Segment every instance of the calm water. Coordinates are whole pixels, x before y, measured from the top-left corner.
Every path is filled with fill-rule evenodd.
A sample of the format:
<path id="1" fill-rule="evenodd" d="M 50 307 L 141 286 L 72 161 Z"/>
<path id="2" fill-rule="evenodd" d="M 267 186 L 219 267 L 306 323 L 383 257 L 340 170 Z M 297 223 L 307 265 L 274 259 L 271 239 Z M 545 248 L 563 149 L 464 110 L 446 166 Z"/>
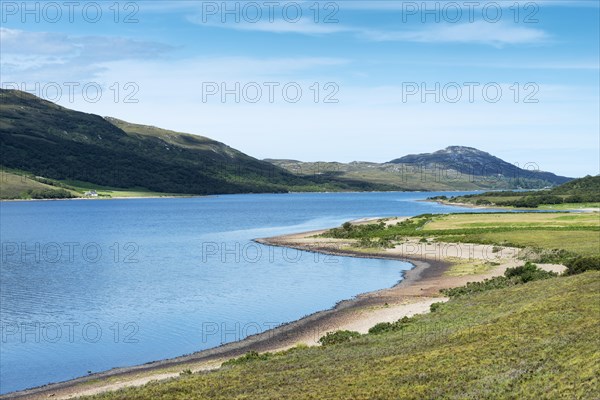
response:
<path id="1" fill-rule="evenodd" d="M 163 199 L 0 203 L 2 254 L 0 282 L 0 310 L 2 334 L 0 365 L 1 372 L 0 389 L 3 393 L 76 377 L 120 366 L 127 366 L 185 354 L 219 345 L 332 306 L 337 302 L 365 292 L 392 286 L 411 265 L 396 261 L 317 256 L 308 253 L 256 245 L 250 239 L 334 226 L 351 219 L 373 216 L 409 215 L 469 210 L 416 201 L 438 193 L 347 193 L 338 194 L 238 195 L 189 199 Z"/>

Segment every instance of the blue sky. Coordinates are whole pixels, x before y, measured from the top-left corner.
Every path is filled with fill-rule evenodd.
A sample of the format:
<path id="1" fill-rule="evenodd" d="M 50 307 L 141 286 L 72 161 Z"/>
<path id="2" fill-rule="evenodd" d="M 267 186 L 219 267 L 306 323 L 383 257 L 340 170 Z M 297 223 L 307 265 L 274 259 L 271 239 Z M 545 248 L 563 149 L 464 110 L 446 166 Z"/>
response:
<path id="1" fill-rule="evenodd" d="M 207 136 L 228 144 L 258 158 L 385 162 L 409 153 L 430 152 L 453 144 L 476 147 L 518 164 L 534 163 L 541 169 L 571 176 L 600 173 L 599 1 L 507 1 L 505 2 L 307 1 L 240 2 L 162 1 L 48 2 L 1 1 L 1 87 L 20 86 L 69 108 Z"/>

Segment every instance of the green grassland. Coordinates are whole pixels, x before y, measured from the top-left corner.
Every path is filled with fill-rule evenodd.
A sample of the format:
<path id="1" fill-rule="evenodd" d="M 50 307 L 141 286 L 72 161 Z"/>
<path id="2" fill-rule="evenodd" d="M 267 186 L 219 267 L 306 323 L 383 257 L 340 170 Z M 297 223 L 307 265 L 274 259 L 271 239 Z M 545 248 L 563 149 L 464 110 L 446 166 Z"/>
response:
<path id="1" fill-rule="evenodd" d="M 98 198 L 122 198 L 145 197 L 177 196 L 177 194 L 162 193 L 149 191 L 142 188 L 137 189 L 135 188 L 128 190 L 103 186 L 81 181 L 69 180 L 58 180 L 41 177 L 37 177 L 22 171 L 14 170 L 4 170 L 0 172 L 0 199 L 21 199 L 25 200 L 32 199 L 54 199 L 77 198 L 85 198 L 85 192 L 95 189 L 98 194 Z"/>
<path id="2" fill-rule="evenodd" d="M 550 210 L 565 210 L 578 209 L 593 208 L 600 209 L 600 202 L 585 202 L 581 203 L 570 203 L 554 204 L 542 205 L 538 206 L 539 209 Z"/>
<path id="3" fill-rule="evenodd" d="M 359 244 L 371 243 L 391 246 L 404 240 L 408 237 L 418 237 L 443 242 L 475 243 L 530 248 L 531 255 L 545 253 L 546 261 L 562 262 L 579 255 L 595 255 L 600 253 L 600 213 L 574 213 L 556 212 L 554 213 L 482 213 L 431 215 L 418 216 L 394 225 L 387 226 L 383 223 L 354 226 L 347 225 L 327 231 L 324 235 L 329 237 L 359 239 Z M 539 257 L 531 260 L 542 261 Z"/>
<path id="4" fill-rule="evenodd" d="M 0 199 L 28 198 L 28 191 L 38 190 L 39 191 L 52 191 L 56 189 L 55 187 L 34 180 L 26 176 L 16 174 L 2 171 L 0 174 Z"/>
<path id="5" fill-rule="evenodd" d="M 136 399 L 440 399 L 594 399 L 598 392 L 598 367 L 600 363 L 598 317 L 600 310 L 600 272 L 588 272 L 577 276 L 549 279 L 457 298 L 439 307 L 434 313 L 415 316 L 398 331 L 364 335 L 347 343 L 321 347 L 299 348 L 280 353 L 246 357 L 210 373 L 183 374 L 180 378 L 90 397 L 97 400 Z"/>
<path id="6" fill-rule="evenodd" d="M 559 227 L 598 226 L 600 223 L 600 215 L 592 213 L 483 213 L 479 214 L 451 214 L 440 216 L 433 216 L 427 224 L 423 226 L 423 230 L 428 231 L 455 229 L 469 229 L 473 228 L 490 229 L 507 227 L 521 229 L 532 228 Z"/>
<path id="7" fill-rule="evenodd" d="M 600 334 L 598 319 L 600 312 L 600 271 L 588 271 L 578 275 L 557 277 L 545 272 L 541 280 L 516 282 L 513 278 L 500 277 L 466 289 L 458 288 L 447 303 L 435 303 L 432 312 L 397 321 L 392 329 L 371 329 L 367 335 L 338 331 L 348 341 L 317 347 L 300 346 L 284 352 L 259 354 L 253 353 L 226 363 L 216 371 L 193 374 L 186 370 L 179 378 L 89 397 L 96 400 L 149 399 L 536 399 L 596 399 L 599 390 Z M 535 245 L 544 250 L 569 249 L 561 256 L 598 255 L 600 248 L 600 214 L 558 213 L 498 213 L 480 214 L 423 215 L 387 227 L 384 220 L 369 224 L 355 225 L 347 224 L 327 232 L 325 236 L 375 240 L 403 241 L 406 236 L 442 240 L 464 238 L 516 243 L 525 246 Z M 486 271 L 494 265 L 457 263 L 447 274 L 457 276 Z"/>

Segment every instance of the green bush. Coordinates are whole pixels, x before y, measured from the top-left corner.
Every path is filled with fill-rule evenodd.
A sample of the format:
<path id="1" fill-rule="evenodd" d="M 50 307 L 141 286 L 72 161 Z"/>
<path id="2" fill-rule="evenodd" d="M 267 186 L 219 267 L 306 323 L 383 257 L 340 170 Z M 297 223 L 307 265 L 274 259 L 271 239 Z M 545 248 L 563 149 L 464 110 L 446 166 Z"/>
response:
<path id="1" fill-rule="evenodd" d="M 40 199 L 61 199 L 74 198 L 74 196 L 68 191 L 64 189 L 31 189 L 26 192 L 24 192 L 22 196 L 23 198 Z"/>
<path id="2" fill-rule="evenodd" d="M 436 312 L 443 304 L 443 302 L 435 302 L 437 303 L 432 303 L 430 306 L 430 312 Z"/>
<path id="3" fill-rule="evenodd" d="M 571 260 L 566 263 L 567 268 L 566 275 L 573 275 L 581 273 L 590 270 L 600 270 L 600 256 L 587 256 L 585 257 L 578 257 Z"/>
<path id="4" fill-rule="evenodd" d="M 228 365 L 235 365 L 242 364 L 253 361 L 258 360 L 265 360 L 269 359 L 273 354 L 268 352 L 264 353 L 259 353 L 255 351 L 251 351 L 242 356 L 226 361 L 222 364 L 223 366 Z"/>
<path id="5" fill-rule="evenodd" d="M 509 268 L 505 271 L 504 275 L 508 278 L 519 277 L 523 284 L 535 280 L 545 279 L 557 276 L 557 274 L 553 272 L 546 271 L 539 268 L 534 264 L 527 261 L 525 265 L 513 268 Z"/>
<path id="6" fill-rule="evenodd" d="M 408 325 L 412 320 L 411 318 L 406 316 L 393 323 L 385 322 L 379 323 L 369 329 L 368 334 L 379 334 L 389 332 L 397 331 L 402 329 Z"/>
<path id="7" fill-rule="evenodd" d="M 345 343 L 357 338 L 361 336 L 361 334 L 355 331 L 341 330 L 342 331 L 329 332 L 324 336 L 319 339 L 319 343 L 324 346 L 334 345 L 336 344 Z"/>
<path id="8" fill-rule="evenodd" d="M 492 278 L 479 282 L 469 282 L 464 286 L 448 289 L 441 290 L 442 293 L 450 297 L 458 297 L 466 295 L 490 290 L 504 288 L 537 280 L 552 278 L 557 276 L 556 273 L 543 270 L 539 268 L 533 263 L 527 262 L 524 266 L 509 268 L 505 271 L 504 276 L 500 276 Z"/>
<path id="9" fill-rule="evenodd" d="M 377 324 L 369 329 L 368 332 L 370 334 L 379 334 L 391 331 L 393 331 L 393 324 L 388 322 L 383 322 Z"/>

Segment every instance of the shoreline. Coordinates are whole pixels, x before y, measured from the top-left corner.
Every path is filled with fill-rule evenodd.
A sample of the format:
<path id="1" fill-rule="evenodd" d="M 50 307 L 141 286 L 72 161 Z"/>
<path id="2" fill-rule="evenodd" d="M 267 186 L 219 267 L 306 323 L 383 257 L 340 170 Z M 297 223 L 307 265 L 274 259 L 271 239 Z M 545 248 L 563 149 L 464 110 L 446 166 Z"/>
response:
<path id="1" fill-rule="evenodd" d="M 424 255 L 406 254 L 401 251 L 389 252 L 385 250 L 366 252 L 344 249 L 339 239 L 314 238 L 326 230 L 319 230 L 254 240 L 258 243 L 278 247 L 288 247 L 306 251 L 348 257 L 389 259 L 412 263 L 413 268 L 402 272 L 402 278 L 394 286 L 358 295 L 350 299 L 342 300 L 330 309 L 322 310 L 293 321 L 231 343 L 181 356 L 128 367 L 121 367 L 73 379 L 1 395 L 0 399 L 40 399 L 44 398 L 65 399 L 86 395 L 91 395 L 131 386 L 139 386 L 154 380 L 163 380 L 177 377 L 182 370 L 189 369 L 194 372 L 218 369 L 222 362 L 245 354 L 250 351 L 263 352 L 276 352 L 289 349 L 299 344 L 318 345 L 318 339 L 331 331 L 347 329 L 365 333 L 378 322 L 393 322 L 405 316 L 428 312 L 431 303 L 448 300 L 440 294 L 439 289 L 463 285 L 470 281 L 480 280 L 503 273 L 506 268 L 517 262 L 509 256 L 505 263 L 485 273 L 476 275 L 452 276 L 446 274 L 454 262 L 439 254 L 431 259 Z M 373 219 L 357 219 L 355 223 L 364 223 Z"/>
<path id="2" fill-rule="evenodd" d="M 145 196 L 112 196 L 84 197 L 37 199 L 26 199 L 14 198 L 6 199 L 0 198 L 0 203 L 5 202 L 26 202 L 49 201 L 89 200 L 112 200 L 135 199 L 150 199 L 173 198 L 199 198 L 220 196 L 229 195 L 260 194 L 320 194 L 343 193 L 423 193 L 438 192 L 440 191 L 422 190 L 415 190 L 367 191 L 355 191 L 349 190 L 347 191 L 311 191 L 307 192 L 301 191 L 277 192 L 236 193 L 228 193 L 208 194 L 204 195 L 200 194 L 160 194 Z M 484 191 L 484 189 L 470 190 L 445 190 L 440 192 L 447 193 L 478 192 Z M 429 200 L 425 199 L 417 201 L 429 201 L 436 202 L 433 200 Z"/>

